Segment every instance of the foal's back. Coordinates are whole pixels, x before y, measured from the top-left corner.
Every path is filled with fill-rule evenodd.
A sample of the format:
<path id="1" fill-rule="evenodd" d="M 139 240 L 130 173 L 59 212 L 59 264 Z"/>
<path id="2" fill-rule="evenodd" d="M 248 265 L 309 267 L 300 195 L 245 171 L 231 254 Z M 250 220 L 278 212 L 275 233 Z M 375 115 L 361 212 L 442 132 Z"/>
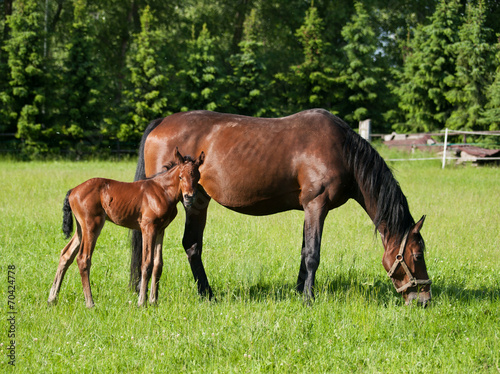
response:
<path id="1" fill-rule="evenodd" d="M 168 205 L 164 197 L 165 193 L 154 179 L 128 183 L 105 178 L 93 178 L 83 183 L 74 189 L 70 197 L 70 203 L 75 216 L 80 217 L 90 217 L 101 216 L 110 221 L 118 225 L 133 229 L 139 230 L 142 215 L 149 202 L 144 200 L 154 200 L 165 207 Z M 154 195 L 154 199 L 150 198 Z"/>

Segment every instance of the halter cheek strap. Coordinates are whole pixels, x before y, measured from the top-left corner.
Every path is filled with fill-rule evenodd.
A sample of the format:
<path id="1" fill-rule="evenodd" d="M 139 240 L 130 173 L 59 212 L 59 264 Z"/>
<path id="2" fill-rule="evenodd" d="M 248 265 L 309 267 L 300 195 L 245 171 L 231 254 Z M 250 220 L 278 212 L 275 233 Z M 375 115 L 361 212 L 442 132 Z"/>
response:
<path id="1" fill-rule="evenodd" d="M 404 292 L 407 289 L 411 287 L 415 287 L 418 285 L 428 285 L 432 283 L 432 280 L 428 279 L 427 280 L 417 279 L 413 276 L 407 265 L 404 260 L 404 253 L 409 233 L 409 229 L 405 234 L 401 243 L 398 255 L 396 255 L 396 259 L 387 274 L 391 279 L 398 293 Z M 393 275 L 399 265 L 401 265 L 403 269 L 406 273 L 409 279 L 409 281 L 401 287 L 397 288 Z"/>

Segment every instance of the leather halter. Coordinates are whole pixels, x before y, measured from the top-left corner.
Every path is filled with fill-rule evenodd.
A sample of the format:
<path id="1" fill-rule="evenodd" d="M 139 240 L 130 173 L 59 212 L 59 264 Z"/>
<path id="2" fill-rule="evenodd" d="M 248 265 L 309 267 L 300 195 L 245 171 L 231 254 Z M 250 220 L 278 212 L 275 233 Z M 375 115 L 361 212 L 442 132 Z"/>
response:
<path id="1" fill-rule="evenodd" d="M 404 253 L 406 246 L 409 233 L 409 229 L 405 234 L 401 243 L 398 255 L 396 255 L 396 259 L 387 274 L 391 279 L 398 293 L 401 293 L 407 289 L 411 287 L 415 287 L 418 285 L 428 285 L 432 283 L 431 279 L 424 280 L 422 279 L 416 279 L 412 274 L 404 260 Z M 396 286 L 395 279 L 392 277 L 394 273 L 399 265 L 401 265 L 410 280 L 402 286 L 398 288 Z"/>

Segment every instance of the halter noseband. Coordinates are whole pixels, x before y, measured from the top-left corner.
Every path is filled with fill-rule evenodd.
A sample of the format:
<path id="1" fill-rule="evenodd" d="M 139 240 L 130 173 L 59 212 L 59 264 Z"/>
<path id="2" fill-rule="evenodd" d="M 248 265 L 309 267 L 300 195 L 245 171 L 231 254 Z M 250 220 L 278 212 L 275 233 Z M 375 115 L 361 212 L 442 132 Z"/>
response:
<path id="1" fill-rule="evenodd" d="M 424 280 L 420 279 L 416 279 L 412 274 L 404 260 L 404 253 L 409 233 L 409 229 L 405 234 L 401 243 L 398 255 L 396 255 L 396 259 L 387 274 L 391 279 L 395 287 L 397 292 L 400 293 L 411 287 L 415 287 L 418 285 L 428 285 L 432 283 L 431 279 Z M 406 284 L 398 288 L 396 287 L 395 280 L 392 276 L 400 264 L 408 276 L 409 280 Z"/>

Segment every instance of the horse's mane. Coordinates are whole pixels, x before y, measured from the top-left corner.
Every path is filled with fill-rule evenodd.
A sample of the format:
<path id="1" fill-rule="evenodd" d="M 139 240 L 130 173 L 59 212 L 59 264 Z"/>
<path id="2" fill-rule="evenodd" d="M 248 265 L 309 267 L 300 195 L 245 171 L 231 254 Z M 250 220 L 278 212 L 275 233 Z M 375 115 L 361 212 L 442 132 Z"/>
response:
<path id="1" fill-rule="evenodd" d="M 414 222 L 409 210 L 408 202 L 391 170 L 377 151 L 364 139 L 356 133 L 346 124 L 342 121 L 334 121 L 345 130 L 345 141 L 343 149 L 345 159 L 349 168 L 351 169 L 361 190 L 365 192 L 369 199 L 373 199 L 376 204 L 376 215 L 373 221 L 376 228 L 381 224 L 385 222 L 386 228 L 384 235 L 391 236 L 402 237 L 408 229 Z"/>

